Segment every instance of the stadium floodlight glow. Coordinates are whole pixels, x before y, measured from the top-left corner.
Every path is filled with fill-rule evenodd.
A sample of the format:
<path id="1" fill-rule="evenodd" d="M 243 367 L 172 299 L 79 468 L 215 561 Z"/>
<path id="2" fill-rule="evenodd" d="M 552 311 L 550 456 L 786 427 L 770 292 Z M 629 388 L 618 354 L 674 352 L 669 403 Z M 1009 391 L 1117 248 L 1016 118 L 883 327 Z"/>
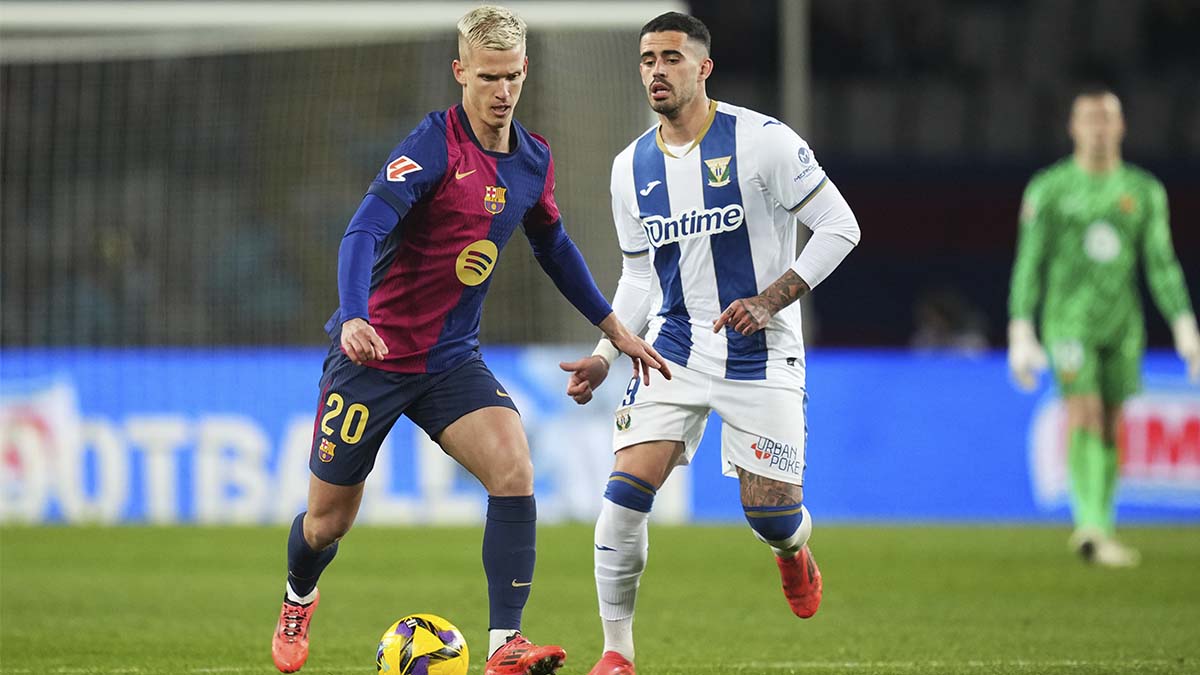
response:
<path id="1" fill-rule="evenodd" d="M 232 50 L 284 50 L 297 45 L 385 42 L 403 34 L 453 30 L 458 18 L 476 6 L 478 2 L 191 2 L 173 1 L 83 1 L 5 2 L 0 12 L 0 63 L 62 60 L 104 60 L 116 58 L 217 53 Z M 674 0 L 625 1 L 613 0 L 594 2 L 504 2 L 521 15 L 533 30 L 567 29 L 637 28 L 656 15 L 669 11 L 687 11 L 687 3 Z"/>

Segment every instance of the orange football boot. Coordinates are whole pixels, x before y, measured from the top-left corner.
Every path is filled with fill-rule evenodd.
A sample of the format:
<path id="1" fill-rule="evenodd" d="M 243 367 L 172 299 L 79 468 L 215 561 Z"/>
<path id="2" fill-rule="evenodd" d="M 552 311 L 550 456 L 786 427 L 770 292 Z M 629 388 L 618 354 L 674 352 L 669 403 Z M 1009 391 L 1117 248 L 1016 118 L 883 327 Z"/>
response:
<path id="1" fill-rule="evenodd" d="M 793 558 L 785 559 L 776 557 L 781 576 L 784 594 L 793 613 L 801 618 L 810 618 L 817 612 L 822 598 L 822 582 L 821 575 L 809 548 L 806 544 Z"/>
<path id="2" fill-rule="evenodd" d="M 566 660 L 565 650 L 559 646 L 536 646 L 518 633 L 509 639 L 507 643 L 499 649 L 487 661 L 485 675 L 554 675 Z"/>
<path id="3" fill-rule="evenodd" d="M 628 660 L 622 655 L 615 651 L 605 651 L 601 658 L 591 670 L 588 675 L 636 675 L 633 663 Z"/>
<path id="4" fill-rule="evenodd" d="M 306 662 L 309 650 L 308 627 L 319 602 L 319 591 L 313 601 L 307 605 L 295 604 L 284 598 L 277 626 L 272 639 L 272 655 L 275 666 L 283 673 L 292 673 L 298 671 Z"/>

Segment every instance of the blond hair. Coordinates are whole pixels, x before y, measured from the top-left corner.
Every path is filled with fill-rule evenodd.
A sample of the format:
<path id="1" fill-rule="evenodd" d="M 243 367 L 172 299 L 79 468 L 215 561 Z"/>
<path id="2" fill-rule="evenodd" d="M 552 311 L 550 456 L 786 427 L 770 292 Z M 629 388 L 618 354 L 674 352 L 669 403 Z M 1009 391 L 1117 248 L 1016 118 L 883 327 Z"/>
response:
<path id="1" fill-rule="evenodd" d="M 507 8 L 491 5 L 482 5 L 469 12 L 460 19 L 457 25 L 460 56 L 463 56 L 467 47 L 490 50 L 503 51 L 525 46 L 526 24 L 515 12 Z"/>

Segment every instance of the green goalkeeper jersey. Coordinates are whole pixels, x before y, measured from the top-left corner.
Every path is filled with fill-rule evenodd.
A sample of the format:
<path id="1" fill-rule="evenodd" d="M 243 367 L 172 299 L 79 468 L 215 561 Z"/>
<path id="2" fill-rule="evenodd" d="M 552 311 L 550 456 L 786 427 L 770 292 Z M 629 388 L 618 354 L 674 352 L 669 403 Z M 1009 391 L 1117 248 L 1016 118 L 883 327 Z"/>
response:
<path id="1" fill-rule="evenodd" d="M 1010 297 L 1010 317 L 1032 319 L 1041 301 L 1043 331 L 1093 345 L 1111 344 L 1128 330 L 1144 331 L 1136 269 L 1141 257 L 1154 300 L 1168 322 L 1191 310 L 1184 278 L 1170 239 L 1166 193 L 1160 182 L 1144 170 L 1125 163 L 1104 175 L 1087 174 L 1070 156 L 1037 173 L 1024 191 L 1016 259 L 1013 270 Z"/>

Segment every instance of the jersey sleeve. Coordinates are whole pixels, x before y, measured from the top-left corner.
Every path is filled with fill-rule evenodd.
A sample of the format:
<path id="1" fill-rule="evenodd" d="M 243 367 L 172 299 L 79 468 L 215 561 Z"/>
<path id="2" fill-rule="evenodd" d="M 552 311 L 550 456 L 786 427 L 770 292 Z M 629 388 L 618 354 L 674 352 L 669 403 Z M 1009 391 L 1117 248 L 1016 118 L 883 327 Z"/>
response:
<path id="1" fill-rule="evenodd" d="M 556 177 L 554 161 L 552 155 L 548 159 L 547 172 L 542 192 L 538 200 L 526 213 L 523 224 L 528 235 L 536 236 L 537 233 L 548 230 L 561 220 L 561 215 L 555 200 L 554 193 L 556 186 Z"/>
<path id="2" fill-rule="evenodd" d="M 826 175 L 808 144 L 788 126 L 770 119 L 757 132 L 753 150 L 758 162 L 758 175 L 773 198 L 787 210 L 794 212 L 804 207 L 827 183 Z"/>
<path id="3" fill-rule="evenodd" d="M 398 145 L 390 153 L 387 161 L 369 187 L 368 193 L 380 197 L 393 208 L 402 220 L 413 205 L 439 184 L 446 171 L 448 163 L 447 154 L 446 131 L 437 113 L 428 116 Z"/>
<path id="4" fill-rule="evenodd" d="M 1046 251 L 1048 211 L 1045 183 L 1043 177 L 1035 177 L 1026 187 L 1020 209 L 1017 247 L 1010 285 L 1009 308 L 1010 319 L 1032 319 L 1041 295 L 1042 271 Z"/>
<path id="5" fill-rule="evenodd" d="M 630 206 L 624 193 L 633 182 L 631 158 L 624 152 L 614 160 L 611 174 L 610 189 L 612 215 L 617 234 L 619 246 L 624 256 L 641 256 L 649 253 L 650 244 L 635 207 Z"/>
<path id="6" fill-rule="evenodd" d="M 1148 220 L 1142 243 L 1145 272 L 1152 295 L 1160 311 L 1170 324 L 1182 314 L 1191 314 L 1191 306 L 1182 270 L 1174 251 L 1170 231 L 1166 192 L 1160 182 L 1154 181 L 1149 194 Z"/>

